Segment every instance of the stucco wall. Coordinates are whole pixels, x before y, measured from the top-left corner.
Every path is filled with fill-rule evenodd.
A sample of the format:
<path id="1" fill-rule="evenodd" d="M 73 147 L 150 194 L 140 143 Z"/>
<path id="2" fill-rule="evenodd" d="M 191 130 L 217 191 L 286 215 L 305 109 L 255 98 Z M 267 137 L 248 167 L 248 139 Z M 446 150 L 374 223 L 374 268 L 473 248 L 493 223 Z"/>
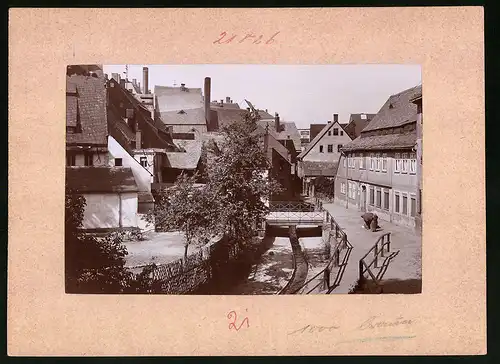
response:
<path id="1" fill-rule="evenodd" d="M 122 158 L 122 165 L 125 167 L 129 167 L 131 168 L 138 187 L 140 191 L 145 192 L 151 192 L 151 184 L 153 181 L 153 177 L 146 169 L 141 166 L 139 162 L 124 149 L 113 137 L 109 136 L 108 138 L 109 160 L 109 165 L 114 167 L 115 163 L 115 158 Z"/>
<path id="2" fill-rule="evenodd" d="M 103 166 L 108 164 L 109 162 L 108 154 L 106 153 L 93 153 L 93 165 L 96 166 Z M 81 152 L 83 153 L 76 153 L 75 156 L 75 166 L 85 166 L 85 153 Z"/>
<path id="3" fill-rule="evenodd" d="M 338 145 L 340 144 L 345 145 L 349 143 L 351 139 L 346 132 L 344 132 L 339 123 L 333 123 L 330 128 L 316 144 L 312 148 L 306 155 L 303 159 L 305 161 L 320 161 L 337 162 L 340 156 L 340 152 L 338 152 Z M 332 145 L 333 149 L 331 153 L 328 152 L 328 145 Z M 338 129 L 338 135 L 334 135 L 334 128 Z M 323 148 L 323 152 L 320 152 L 320 146 L 324 147 Z M 332 135 L 328 135 L 330 130 Z M 339 134 L 343 133 L 343 135 Z"/>
<path id="4" fill-rule="evenodd" d="M 87 229 L 110 228 L 116 228 L 120 227 L 120 217 L 121 219 L 121 227 L 137 227 L 137 203 L 138 205 L 137 193 L 125 193 L 121 194 L 115 193 L 95 193 L 91 194 L 84 194 L 86 201 L 86 206 L 83 221 L 83 228 Z"/>

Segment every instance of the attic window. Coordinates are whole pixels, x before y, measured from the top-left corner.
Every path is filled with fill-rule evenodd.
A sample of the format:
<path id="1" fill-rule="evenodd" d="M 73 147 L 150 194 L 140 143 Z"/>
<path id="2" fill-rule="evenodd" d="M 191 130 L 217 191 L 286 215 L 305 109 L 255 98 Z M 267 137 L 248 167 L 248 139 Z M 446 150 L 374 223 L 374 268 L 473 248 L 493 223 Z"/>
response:
<path id="1" fill-rule="evenodd" d="M 177 113 L 180 114 L 185 114 L 187 113 L 183 110 L 181 110 Z"/>
<path id="2" fill-rule="evenodd" d="M 389 105 L 389 109 L 395 108 L 394 107 L 392 103 Z"/>
<path id="3" fill-rule="evenodd" d="M 361 114 L 361 118 L 362 120 L 366 120 L 367 118 L 366 114 Z"/>

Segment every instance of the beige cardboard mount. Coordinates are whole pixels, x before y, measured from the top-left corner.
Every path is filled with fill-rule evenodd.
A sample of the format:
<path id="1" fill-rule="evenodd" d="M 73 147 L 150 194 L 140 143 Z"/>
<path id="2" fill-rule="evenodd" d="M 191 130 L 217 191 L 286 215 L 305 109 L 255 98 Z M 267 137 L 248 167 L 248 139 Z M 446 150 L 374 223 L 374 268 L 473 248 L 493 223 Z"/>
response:
<path id="1" fill-rule="evenodd" d="M 8 354 L 13 355 L 135 355 L 331 355 L 482 354 L 486 352 L 484 85 L 483 7 L 398 8 L 238 9 L 11 9 L 9 27 L 9 224 L 8 261 Z M 422 65 L 425 120 L 424 130 L 423 211 L 423 293 L 415 295 L 246 296 L 68 295 L 64 293 L 63 260 L 63 237 L 65 141 L 65 69 L 67 64 L 114 64 L 256 64 L 296 64 L 409 63 Z M 374 329 L 359 329 L 360 324 L 373 316 L 387 322 L 412 321 L 404 324 Z M 233 310 L 250 322 L 238 331 L 229 329 L 227 314 Z M 292 335 L 288 334 L 306 325 L 337 327 Z M 214 44 L 222 32 L 239 36 L 232 43 Z M 263 35 L 262 43 L 238 42 L 247 34 Z M 267 45 L 266 41 L 276 32 L 280 33 Z"/>

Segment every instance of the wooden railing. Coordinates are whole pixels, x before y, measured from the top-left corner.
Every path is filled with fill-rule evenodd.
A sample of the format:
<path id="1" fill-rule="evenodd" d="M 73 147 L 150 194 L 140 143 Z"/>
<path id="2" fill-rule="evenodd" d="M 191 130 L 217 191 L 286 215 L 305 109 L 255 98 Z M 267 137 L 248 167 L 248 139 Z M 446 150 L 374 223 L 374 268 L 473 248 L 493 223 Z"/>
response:
<path id="1" fill-rule="evenodd" d="M 365 281 L 365 273 L 367 273 L 376 285 L 380 287 L 380 282 L 389 262 L 392 257 L 396 255 L 399 251 L 395 253 L 389 254 L 390 252 L 391 241 L 390 239 L 391 233 L 389 232 L 380 236 L 372 247 L 359 261 L 359 278 L 360 282 Z M 373 258 L 368 264 L 367 259 L 372 252 L 373 254 Z M 380 267 L 379 265 L 379 257 L 384 258 L 384 261 Z M 378 269 L 377 275 L 373 273 L 372 267 Z"/>

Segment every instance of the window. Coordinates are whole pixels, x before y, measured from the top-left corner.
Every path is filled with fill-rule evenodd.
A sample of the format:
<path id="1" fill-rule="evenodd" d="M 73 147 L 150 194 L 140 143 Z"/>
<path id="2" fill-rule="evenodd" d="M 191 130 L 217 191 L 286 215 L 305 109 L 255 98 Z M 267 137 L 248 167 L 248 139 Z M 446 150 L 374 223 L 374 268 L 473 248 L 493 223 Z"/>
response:
<path id="1" fill-rule="evenodd" d="M 85 160 L 84 165 L 87 166 L 92 166 L 93 164 L 93 154 L 91 153 L 86 153 L 85 156 Z"/>
<path id="2" fill-rule="evenodd" d="M 407 196 L 405 195 L 403 195 L 403 199 L 402 199 L 403 201 L 402 214 L 406 215 L 408 214 L 407 203 Z"/>
<path id="3" fill-rule="evenodd" d="M 402 173 L 407 173 L 408 171 L 408 157 L 407 153 L 403 153 L 402 156 L 402 170 L 401 168 Z"/>
<path id="4" fill-rule="evenodd" d="M 322 153 L 323 153 L 323 147 L 321 144 L 319 147 L 319 152 Z"/>
<path id="5" fill-rule="evenodd" d="M 415 174 L 416 172 L 416 157 L 415 153 L 411 153 L 410 156 L 410 174 Z"/>
<path id="6" fill-rule="evenodd" d="M 372 187 L 370 187 L 370 205 L 372 205 L 373 207 L 374 203 L 374 188 Z"/>
<path id="7" fill-rule="evenodd" d="M 416 213 L 416 200 L 415 196 L 411 196 L 411 204 L 410 208 L 411 216 L 414 217 L 415 217 Z"/>
<path id="8" fill-rule="evenodd" d="M 335 136 L 339 135 L 339 129 L 338 128 L 334 128 L 333 131 L 333 135 Z"/>
<path id="9" fill-rule="evenodd" d="M 337 151 L 340 152 L 342 147 L 344 146 L 342 144 L 338 144 L 337 147 Z"/>
<path id="10" fill-rule="evenodd" d="M 342 137 L 344 134 L 344 133 L 341 129 L 340 134 Z"/>
<path id="11" fill-rule="evenodd" d="M 400 211 L 400 196 L 399 192 L 395 192 L 394 195 L 394 211 L 397 213 L 401 212 Z"/>
<path id="12" fill-rule="evenodd" d="M 375 167 L 376 165 L 376 171 L 380 171 L 380 154 L 377 153 L 376 156 L 376 162 Z"/>
<path id="13" fill-rule="evenodd" d="M 145 169 L 146 168 L 148 167 L 147 158 L 147 157 L 140 157 L 140 161 L 141 167 L 142 165 Z"/>
<path id="14" fill-rule="evenodd" d="M 384 203 L 383 207 L 385 210 L 389 210 L 389 193 L 388 191 L 384 191 Z"/>
<path id="15" fill-rule="evenodd" d="M 328 131 L 328 136 L 331 136 L 332 134 L 331 130 Z"/>
<path id="16" fill-rule="evenodd" d="M 67 134 L 72 134 L 76 133 L 76 126 L 67 126 L 66 128 Z"/>
<path id="17" fill-rule="evenodd" d="M 360 160 L 359 167 L 360 169 L 364 169 L 364 157 L 362 153 L 358 156 L 360 156 Z"/>
<path id="18" fill-rule="evenodd" d="M 346 165 L 346 159 L 344 156 L 343 161 L 343 166 L 345 169 Z"/>
<path id="19" fill-rule="evenodd" d="M 375 165 L 375 161 L 373 153 L 371 153 L 369 158 L 370 160 L 370 170 L 372 170 L 373 172 Z"/>
<path id="20" fill-rule="evenodd" d="M 400 155 L 401 154 L 397 153 L 395 155 L 395 166 L 394 171 L 395 173 L 399 173 L 401 169 L 401 162 Z"/>
<path id="21" fill-rule="evenodd" d="M 341 185 L 341 193 L 344 194 L 346 193 L 346 186 L 344 182 L 342 182 Z"/>
<path id="22" fill-rule="evenodd" d="M 381 190 L 379 189 L 377 189 L 377 196 L 376 205 L 379 209 L 381 206 Z"/>
<path id="23" fill-rule="evenodd" d="M 67 154 L 66 157 L 66 165 L 69 166 L 75 166 L 76 164 L 76 158 L 75 154 Z"/>
<path id="24" fill-rule="evenodd" d="M 122 158 L 115 158 L 115 166 L 122 166 Z"/>
<path id="25" fill-rule="evenodd" d="M 349 183 L 348 188 L 348 194 L 349 198 L 354 199 L 356 199 L 356 187 L 355 183 L 351 182 L 347 182 Z"/>
<path id="26" fill-rule="evenodd" d="M 422 212 L 422 191 L 423 190 L 419 189 L 419 193 L 418 208 L 418 213 L 421 214 Z"/>
<path id="27" fill-rule="evenodd" d="M 328 145 L 327 147 L 328 153 L 333 153 L 333 145 Z"/>
<path id="28" fill-rule="evenodd" d="M 388 155 L 384 154 L 382 156 L 382 171 L 385 172 L 387 171 L 387 156 Z"/>
<path id="29" fill-rule="evenodd" d="M 366 114 L 361 114 L 361 118 L 362 120 L 366 120 L 367 118 Z"/>

